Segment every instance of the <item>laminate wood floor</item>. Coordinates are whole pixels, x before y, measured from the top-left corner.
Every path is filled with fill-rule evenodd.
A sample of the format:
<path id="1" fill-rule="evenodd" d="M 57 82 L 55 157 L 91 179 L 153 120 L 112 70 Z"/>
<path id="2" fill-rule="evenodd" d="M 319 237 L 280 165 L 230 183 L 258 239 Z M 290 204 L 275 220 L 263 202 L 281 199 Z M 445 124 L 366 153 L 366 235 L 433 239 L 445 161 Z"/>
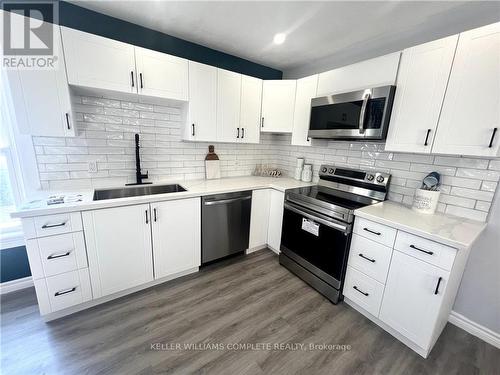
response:
<path id="1" fill-rule="evenodd" d="M 277 263 L 277 257 L 267 249 L 205 269 L 200 272 L 46 324 L 40 319 L 33 288 L 2 296 L 1 327 L 1 369 L 2 374 L 243 374 L 500 374 L 500 351 L 452 325 L 448 324 L 427 361 L 345 304 L 334 305 Z M 309 350 L 309 344 L 350 345 L 351 350 Z M 280 343 L 304 343 L 307 350 L 295 350 L 291 347 L 280 350 L 262 347 Z M 242 351 L 236 344 L 252 344 L 261 346 Z M 182 347 L 186 344 L 199 344 L 195 350 Z"/>

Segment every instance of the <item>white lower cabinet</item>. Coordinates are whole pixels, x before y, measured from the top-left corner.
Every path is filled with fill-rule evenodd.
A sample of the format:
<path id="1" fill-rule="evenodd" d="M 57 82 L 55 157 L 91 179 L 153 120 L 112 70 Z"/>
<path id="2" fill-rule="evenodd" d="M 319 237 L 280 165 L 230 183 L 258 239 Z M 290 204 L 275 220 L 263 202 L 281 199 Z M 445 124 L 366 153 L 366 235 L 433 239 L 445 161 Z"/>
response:
<path id="1" fill-rule="evenodd" d="M 83 221 L 86 239 L 90 273 L 94 297 L 97 298 L 125 290 L 148 282 L 153 280 L 153 269 L 151 239 L 150 214 L 150 204 L 144 204 L 89 211 L 83 213 Z"/>
<path id="2" fill-rule="evenodd" d="M 285 194 L 282 192 L 274 190 L 271 190 L 270 198 L 269 213 L 269 222 L 267 238 L 267 242 L 270 248 L 274 251 L 279 253 L 280 249 L 282 226 L 283 215 L 284 207 L 284 198 Z"/>
<path id="3" fill-rule="evenodd" d="M 257 249 L 263 247 L 267 244 L 268 238 L 269 216 L 271 194 L 272 190 L 270 189 L 262 189 L 252 191 L 252 200 L 250 226 L 249 249 Z"/>
<path id="4" fill-rule="evenodd" d="M 200 198 L 190 198 L 192 199 L 177 200 L 153 203 L 151 204 L 152 214 L 152 231 L 153 243 L 154 275 L 155 279 L 161 278 L 200 266 L 201 262 L 201 207 Z"/>
<path id="5" fill-rule="evenodd" d="M 449 273 L 439 268 L 398 251 L 394 251 L 380 312 L 380 319 L 387 324 L 398 331 L 421 347 L 427 349 L 431 342 L 433 331 L 437 321 L 439 311 L 446 289 Z"/>
<path id="6" fill-rule="evenodd" d="M 348 302 L 421 355 L 426 358 L 447 322 L 466 262 L 469 249 L 458 249 L 372 221 L 357 217 L 351 246 L 343 292 Z M 383 235 L 391 234 L 391 241 L 382 240 Z M 363 231 L 365 227 L 371 231 Z"/>

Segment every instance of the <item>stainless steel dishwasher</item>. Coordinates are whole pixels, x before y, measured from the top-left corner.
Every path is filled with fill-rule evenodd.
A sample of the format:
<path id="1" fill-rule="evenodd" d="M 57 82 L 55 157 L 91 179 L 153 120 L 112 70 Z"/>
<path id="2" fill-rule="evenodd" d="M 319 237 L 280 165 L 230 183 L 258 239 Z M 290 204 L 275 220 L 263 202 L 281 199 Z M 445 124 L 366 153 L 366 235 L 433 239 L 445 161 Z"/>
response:
<path id="1" fill-rule="evenodd" d="M 202 198 L 202 264 L 206 264 L 225 257 L 245 251 L 248 247 L 249 243 L 249 236 L 251 207 L 252 191 L 245 191 L 243 192 L 229 193 L 206 196 Z"/>

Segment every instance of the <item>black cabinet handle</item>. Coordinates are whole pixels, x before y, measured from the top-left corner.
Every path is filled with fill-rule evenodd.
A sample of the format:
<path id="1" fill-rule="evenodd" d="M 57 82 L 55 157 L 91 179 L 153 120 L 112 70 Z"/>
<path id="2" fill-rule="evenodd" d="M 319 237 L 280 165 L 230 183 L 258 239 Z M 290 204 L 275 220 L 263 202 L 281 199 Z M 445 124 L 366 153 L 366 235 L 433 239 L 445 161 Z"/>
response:
<path id="1" fill-rule="evenodd" d="M 426 137 L 425 139 L 424 146 L 428 146 L 428 140 L 430 133 L 432 129 L 427 129 Z"/>
<path id="2" fill-rule="evenodd" d="M 157 210 L 155 207 L 153 210 L 154 218 L 154 222 L 158 221 L 157 220 Z"/>
<path id="3" fill-rule="evenodd" d="M 240 138 L 240 129 L 238 126 L 237 131 L 237 138 Z"/>
<path id="4" fill-rule="evenodd" d="M 70 293 L 76 291 L 76 287 L 73 287 L 73 288 L 61 291 L 56 292 L 54 295 L 55 297 Z"/>
<path id="5" fill-rule="evenodd" d="M 140 87 L 142 90 L 143 86 L 143 77 L 142 73 L 139 74 L 140 82 Z"/>
<path id="6" fill-rule="evenodd" d="M 242 132 L 242 134 L 241 138 L 243 139 L 245 135 L 245 129 L 243 128 L 241 128 Z"/>
<path id="7" fill-rule="evenodd" d="M 264 117 L 262 117 L 261 120 L 261 127 L 264 127 Z"/>
<path id="8" fill-rule="evenodd" d="M 439 277 L 435 290 L 434 294 L 437 295 L 439 293 L 439 289 L 441 281 L 442 281 L 442 277 Z"/>
<path id="9" fill-rule="evenodd" d="M 410 248 L 414 249 L 427 254 L 429 255 L 433 255 L 434 253 L 434 252 L 422 249 L 419 248 L 414 245 L 410 245 Z"/>
<path id="10" fill-rule="evenodd" d="M 134 73 L 135 72 L 131 71 L 131 86 L 134 87 L 135 87 L 134 77 Z"/>
<path id="11" fill-rule="evenodd" d="M 364 228 L 362 229 L 370 233 L 377 235 L 381 235 L 381 233 L 379 232 L 374 231 L 367 228 Z"/>
<path id="12" fill-rule="evenodd" d="M 353 286 L 353 290 L 354 289 L 365 296 L 369 296 L 369 293 L 364 292 L 357 287 L 358 286 Z"/>
<path id="13" fill-rule="evenodd" d="M 67 251 L 66 253 L 62 254 L 52 254 L 47 257 L 48 260 L 56 259 L 58 258 L 65 257 L 70 255 L 71 251 Z"/>
<path id="14" fill-rule="evenodd" d="M 44 224 L 42 227 L 42 229 L 47 229 L 63 226 L 67 225 L 66 224 L 66 222 L 61 222 L 63 223 L 53 224 Z"/>
<path id="15" fill-rule="evenodd" d="M 492 148 L 494 139 L 497 131 L 499 129 L 495 127 L 493 130 L 492 136 L 491 137 L 490 142 L 488 147 L 491 148 Z"/>
<path id="16" fill-rule="evenodd" d="M 376 261 L 375 259 L 369 258 L 364 255 L 365 254 L 359 253 L 358 255 L 364 259 L 369 261 L 373 263 L 377 262 Z"/>
<path id="17" fill-rule="evenodd" d="M 67 129 L 69 130 L 72 128 L 70 127 L 69 114 L 67 113 L 65 113 L 66 122 L 67 126 Z"/>
<path id="18" fill-rule="evenodd" d="M 148 211 L 149 210 L 145 210 L 145 220 L 146 224 L 149 224 Z"/>
<path id="19" fill-rule="evenodd" d="M 192 136 L 195 136 L 195 125 L 193 122 L 192 127 Z"/>

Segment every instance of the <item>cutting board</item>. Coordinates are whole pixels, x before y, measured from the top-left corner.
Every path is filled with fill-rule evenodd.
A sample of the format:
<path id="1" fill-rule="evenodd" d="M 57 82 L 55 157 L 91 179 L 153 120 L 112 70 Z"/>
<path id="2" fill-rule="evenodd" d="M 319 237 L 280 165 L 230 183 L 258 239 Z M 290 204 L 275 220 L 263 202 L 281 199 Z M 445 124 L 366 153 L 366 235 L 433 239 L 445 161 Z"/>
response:
<path id="1" fill-rule="evenodd" d="M 206 178 L 207 179 L 218 179 L 221 177 L 220 168 L 220 160 L 205 160 Z"/>

